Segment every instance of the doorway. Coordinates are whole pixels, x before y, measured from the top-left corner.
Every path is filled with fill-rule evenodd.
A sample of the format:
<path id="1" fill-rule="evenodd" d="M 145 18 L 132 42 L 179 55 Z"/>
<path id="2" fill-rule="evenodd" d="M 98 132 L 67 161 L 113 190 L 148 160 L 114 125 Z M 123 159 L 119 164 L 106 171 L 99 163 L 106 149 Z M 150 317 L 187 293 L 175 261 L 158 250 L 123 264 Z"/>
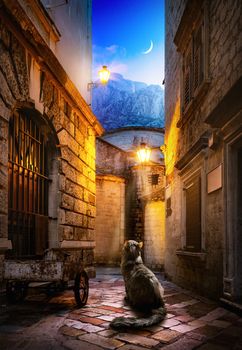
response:
<path id="1" fill-rule="evenodd" d="M 240 134 L 229 143 L 226 147 L 226 176 L 227 182 L 225 198 L 225 202 L 227 210 L 226 221 L 225 241 L 224 282 L 224 294 L 226 298 L 231 300 L 236 303 L 242 304 L 242 135 Z"/>
<path id="2" fill-rule="evenodd" d="M 240 303 L 242 302 L 242 147 L 240 147 L 237 152 L 237 200 L 236 221 L 236 275 L 236 280 L 237 298 Z"/>

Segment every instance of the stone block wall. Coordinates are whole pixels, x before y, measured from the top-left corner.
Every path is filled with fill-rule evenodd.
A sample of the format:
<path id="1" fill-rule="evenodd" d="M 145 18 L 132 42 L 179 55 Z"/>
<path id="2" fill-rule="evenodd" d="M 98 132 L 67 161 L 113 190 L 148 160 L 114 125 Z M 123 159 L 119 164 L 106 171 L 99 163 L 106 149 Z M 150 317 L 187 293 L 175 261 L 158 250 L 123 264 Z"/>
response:
<path id="1" fill-rule="evenodd" d="M 207 27 L 209 48 L 208 53 L 208 61 L 209 89 L 203 100 L 202 104 L 198 108 L 193 110 L 193 117 L 179 129 L 176 128 L 176 124 L 181 117 L 181 109 L 180 92 L 182 59 L 181 54 L 177 52 L 177 48 L 174 42 L 174 38 L 180 22 L 185 6 L 186 2 L 182 0 L 175 2 L 167 2 L 166 11 L 166 92 L 165 96 L 166 114 L 166 130 L 165 143 L 168 147 L 171 142 L 170 148 L 167 154 L 169 154 L 166 164 L 173 163 L 189 149 L 208 128 L 208 125 L 204 123 L 205 119 L 241 76 L 242 72 L 242 61 L 240 49 L 241 36 L 240 23 L 241 4 L 240 1 L 226 1 L 226 3 L 222 3 L 218 1 L 207 2 L 208 12 L 208 23 Z M 172 163 L 172 153 L 175 158 Z M 179 138 L 179 143 L 176 142 Z"/>
<path id="2" fill-rule="evenodd" d="M 165 105 L 166 127 L 165 142 L 166 148 L 165 157 L 167 186 L 166 197 L 171 206 L 166 223 L 165 269 L 168 276 L 176 282 L 186 287 L 192 287 L 200 293 L 215 297 L 221 296 L 223 279 L 223 247 L 225 227 L 225 214 L 226 206 L 223 199 L 225 191 L 225 176 L 223 171 L 222 187 L 209 195 L 207 191 L 207 174 L 219 165 L 224 165 L 224 147 L 221 130 L 214 130 L 206 123 L 206 119 L 241 78 L 242 72 L 241 41 L 241 32 L 240 28 L 242 5 L 240 1 L 201 1 L 197 3 L 197 12 L 201 3 L 206 3 L 208 12 L 206 28 L 208 35 L 208 50 L 207 54 L 208 70 L 208 86 L 207 90 L 197 104 L 191 111 L 189 118 L 183 122 L 184 118 L 181 108 L 181 81 L 182 55 L 177 50 L 174 39 L 180 24 L 185 7 L 196 2 L 179 0 L 181 1 L 166 1 L 166 32 Z M 199 170 L 202 180 L 202 252 L 206 254 L 204 259 L 192 257 L 177 255 L 177 250 L 183 249 L 184 229 L 184 209 L 182 205 L 184 178 Z M 218 137 L 215 144 L 209 149 L 208 144 L 198 151 L 194 151 L 196 145 L 204 134 L 209 138 L 212 133 L 218 131 Z M 175 167 L 181 159 L 184 164 L 180 167 Z M 223 118 L 223 110 L 221 110 L 221 118 Z"/>
<path id="3" fill-rule="evenodd" d="M 24 11 L 20 9 L 18 19 L 13 18 L 9 10 L 3 6 L 0 10 L 0 136 L 1 143 L 0 162 L 0 186 L 1 192 L 0 199 L 1 203 L 0 216 L 0 253 L 11 247 L 11 243 L 8 239 L 7 217 L 8 211 L 8 128 L 9 118 L 15 110 L 27 110 L 46 125 L 46 138 L 51 139 L 48 150 L 49 156 L 49 176 L 50 180 L 49 191 L 49 218 L 48 247 L 76 250 L 76 255 L 84 248 L 83 258 L 85 263 L 90 269 L 90 273 L 94 275 L 93 262 L 93 250 L 95 245 L 94 228 L 94 222 L 96 214 L 95 153 L 95 142 L 96 136 L 101 134 L 102 128 L 88 106 L 59 63 L 53 53 L 43 40 L 39 37 L 38 32 Z M 18 22 L 10 25 L 10 22 L 15 20 Z M 14 6 L 19 6 L 17 1 Z M 27 34 L 31 31 L 31 37 Z"/>
<path id="4" fill-rule="evenodd" d="M 101 138 L 96 140 L 96 169 L 98 174 L 111 174 L 116 175 L 125 176 L 127 172 L 128 161 L 126 152 Z"/>
<path id="5" fill-rule="evenodd" d="M 125 237 L 125 184 L 124 178 L 112 175 L 97 175 L 97 210 L 95 230 L 96 236 L 95 235 L 96 240 L 95 259 L 96 263 L 111 265 L 120 265 L 121 253 Z"/>
<path id="6" fill-rule="evenodd" d="M 164 221 L 165 213 L 165 202 L 160 200 L 158 201 L 150 201 L 145 205 L 144 212 L 144 254 L 145 264 L 153 269 L 159 269 L 164 268 L 164 260 L 165 238 L 165 219 Z"/>
<path id="7" fill-rule="evenodd" d="M 164 236 L 165 214 L 164 200 L 165 190 L 165 170 L 163 165 L 146 165 L 135 166 L 131 168 L 129 180 L 126 190 L 126 237 L 129 239 L 133 239 L 144 242 L 143 256 L 146 264 L 152 268 L 159 268 L 163 267 L 164 261 Z M 153 181 L 157 180 L 157 183 L 152 183 L 152 176 L 154 176 Z"/>
<path id="8" fill-rule="evenodd" d="M 130 155 L 130 153 L 120 149 L 101 138 L 97 140 L 97 194 L 96 242 L 96 263 L 119 264 L 123 244 L 125 239 L 132 239 L 144 242 L 143 256 L 147 264 L 153 268 L 162 268 L 164 261 L 164 234 L 165 212 L 164 206 L 165 172 L 164 165 L 151 162 L 145 165 L 134 165 L 134 160 Z M 117 132 L 115 133 L 116 137 L 112 142 L 118 142 L 123 139 L 125 133 L 127 144 L 132 143 L 134 135 L 133 131 L 125 130 L 125 132 L 121 131 L 121 135 Z M 151 137 L 151 131 L 149 131 Z"/>

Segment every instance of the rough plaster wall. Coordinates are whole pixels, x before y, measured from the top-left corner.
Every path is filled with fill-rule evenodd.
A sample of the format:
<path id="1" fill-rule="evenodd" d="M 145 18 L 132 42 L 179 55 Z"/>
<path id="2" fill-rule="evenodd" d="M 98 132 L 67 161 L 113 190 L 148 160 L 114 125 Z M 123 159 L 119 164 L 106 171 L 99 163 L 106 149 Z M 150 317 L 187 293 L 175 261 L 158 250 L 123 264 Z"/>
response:
<path id="1" fill-rule="evenodd" d="M 144 230 L 144 260 L 146 265 L 154 269 L 163 267 L 164 263 L 164 255 L 165 223 L 164 218 L 165 220 L 165 206 L 164 202 L 160 201 L 152 201 L 147 203 L 145 207 Z"/>
<path id="2" fill-rule="evenodd" d="M 170 278 L 186 287 L 192 287 L 202 293 L 215 297 L 221 295 L 222 285 L 222 276 L 223 260 L 222 256 L 224 223 L 223 188 L 211 194 L 206 194 L 206 185 L 203 190 L 204 212 L 203 210 L 204 247 L 206 254 L 206 261 L 202 263 L 195 259 L 190 260 L 176 255 L 176 250 L 182 248 L 182 207 L 181 203 L 182 187 L 179 171 L 173 167 L 175 162 L 190 149 L 192 145 L 197 141 L 203 132 L 210 128 L 203 121 L 241 75 L 242 70 L 240 46 L 241 38 L 240 24 L 239 20 L 242 6 L 241 1 L 228 1 L 224 2 L 216 1 L 209 2 L 209 71 L 211 80 L 209 89 L 201 105 L 199 110 L 195 111 L 189 121 L 180 129 L 176 128 L 176 124 L 180 116 L 180 76 L 181 58 L 173 42 L 174 37 L 184 9 L 184 0 L 179 1 L 166 1 L 166 93 L 165 97 L 166 115 L 166 128 L 165 143 L 167 147 L 166 160 L 167 186 L 167 193 L 171 200 L 172 214 L 166 220 L 165 270 Z M 221 142 L 215 150 L 209 149 L 203 154 L 204 158 L 202 169 L 206 174 L 224 161 Z M 199 164 L 193 161 L 189 166 L 189 170 L 198 168 Z"/>
<path id="3" fill-rule="evenodd" d="M 124 241 L 124 209 L 125 202 L 124 198 L 125 194 L 125 184 L 122 179 L 113 177 L 111 179 L 105 176 L 103 177 L 97 177 L 97 212 L 95 229 L 96 237 L 95 235 L 96 242 L 95 257 L 96 263 L 115 264 L 119 264 L 120 262 L 121 252 Z"/>

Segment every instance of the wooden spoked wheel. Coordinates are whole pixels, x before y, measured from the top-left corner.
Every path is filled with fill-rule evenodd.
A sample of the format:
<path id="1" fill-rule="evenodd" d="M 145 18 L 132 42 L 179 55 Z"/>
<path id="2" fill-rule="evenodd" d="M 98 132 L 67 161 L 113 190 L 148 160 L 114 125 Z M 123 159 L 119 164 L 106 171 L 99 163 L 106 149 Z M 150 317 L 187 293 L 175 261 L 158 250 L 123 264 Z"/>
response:
<path id="1" fill-rule="evenodd" d="M 83 272 L 78 273 L 75 278 L 74 291 L 75 298 L 76 302 L 79 307 L 82 307 L 86 305 L 88 299 L 89 287 L 88 275 L 87 274 L 85 271 L 81 271 Z"/>

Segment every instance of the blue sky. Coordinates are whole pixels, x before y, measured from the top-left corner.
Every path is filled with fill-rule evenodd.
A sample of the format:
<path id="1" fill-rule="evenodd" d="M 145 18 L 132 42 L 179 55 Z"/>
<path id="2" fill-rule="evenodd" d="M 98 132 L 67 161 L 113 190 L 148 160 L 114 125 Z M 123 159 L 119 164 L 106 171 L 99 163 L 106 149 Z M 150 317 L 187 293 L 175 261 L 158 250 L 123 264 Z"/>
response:
<path id="1" fill-rule="evenodd" d="M 162 84 L 164 77 L 164 0 L 93 0 L 92 5 L 92 20 L 93 26 L 92 30 L 93 48 L 93 78 L 96 79 L 96 75 L 101 66 L 106 64 L 112 72 L 120 73 L 127 79 L 144 82 L 148 84 Z M 144 54 L 151 46 L 151 40 L 153 43 L 153 48 L 151 52 Z"/>

